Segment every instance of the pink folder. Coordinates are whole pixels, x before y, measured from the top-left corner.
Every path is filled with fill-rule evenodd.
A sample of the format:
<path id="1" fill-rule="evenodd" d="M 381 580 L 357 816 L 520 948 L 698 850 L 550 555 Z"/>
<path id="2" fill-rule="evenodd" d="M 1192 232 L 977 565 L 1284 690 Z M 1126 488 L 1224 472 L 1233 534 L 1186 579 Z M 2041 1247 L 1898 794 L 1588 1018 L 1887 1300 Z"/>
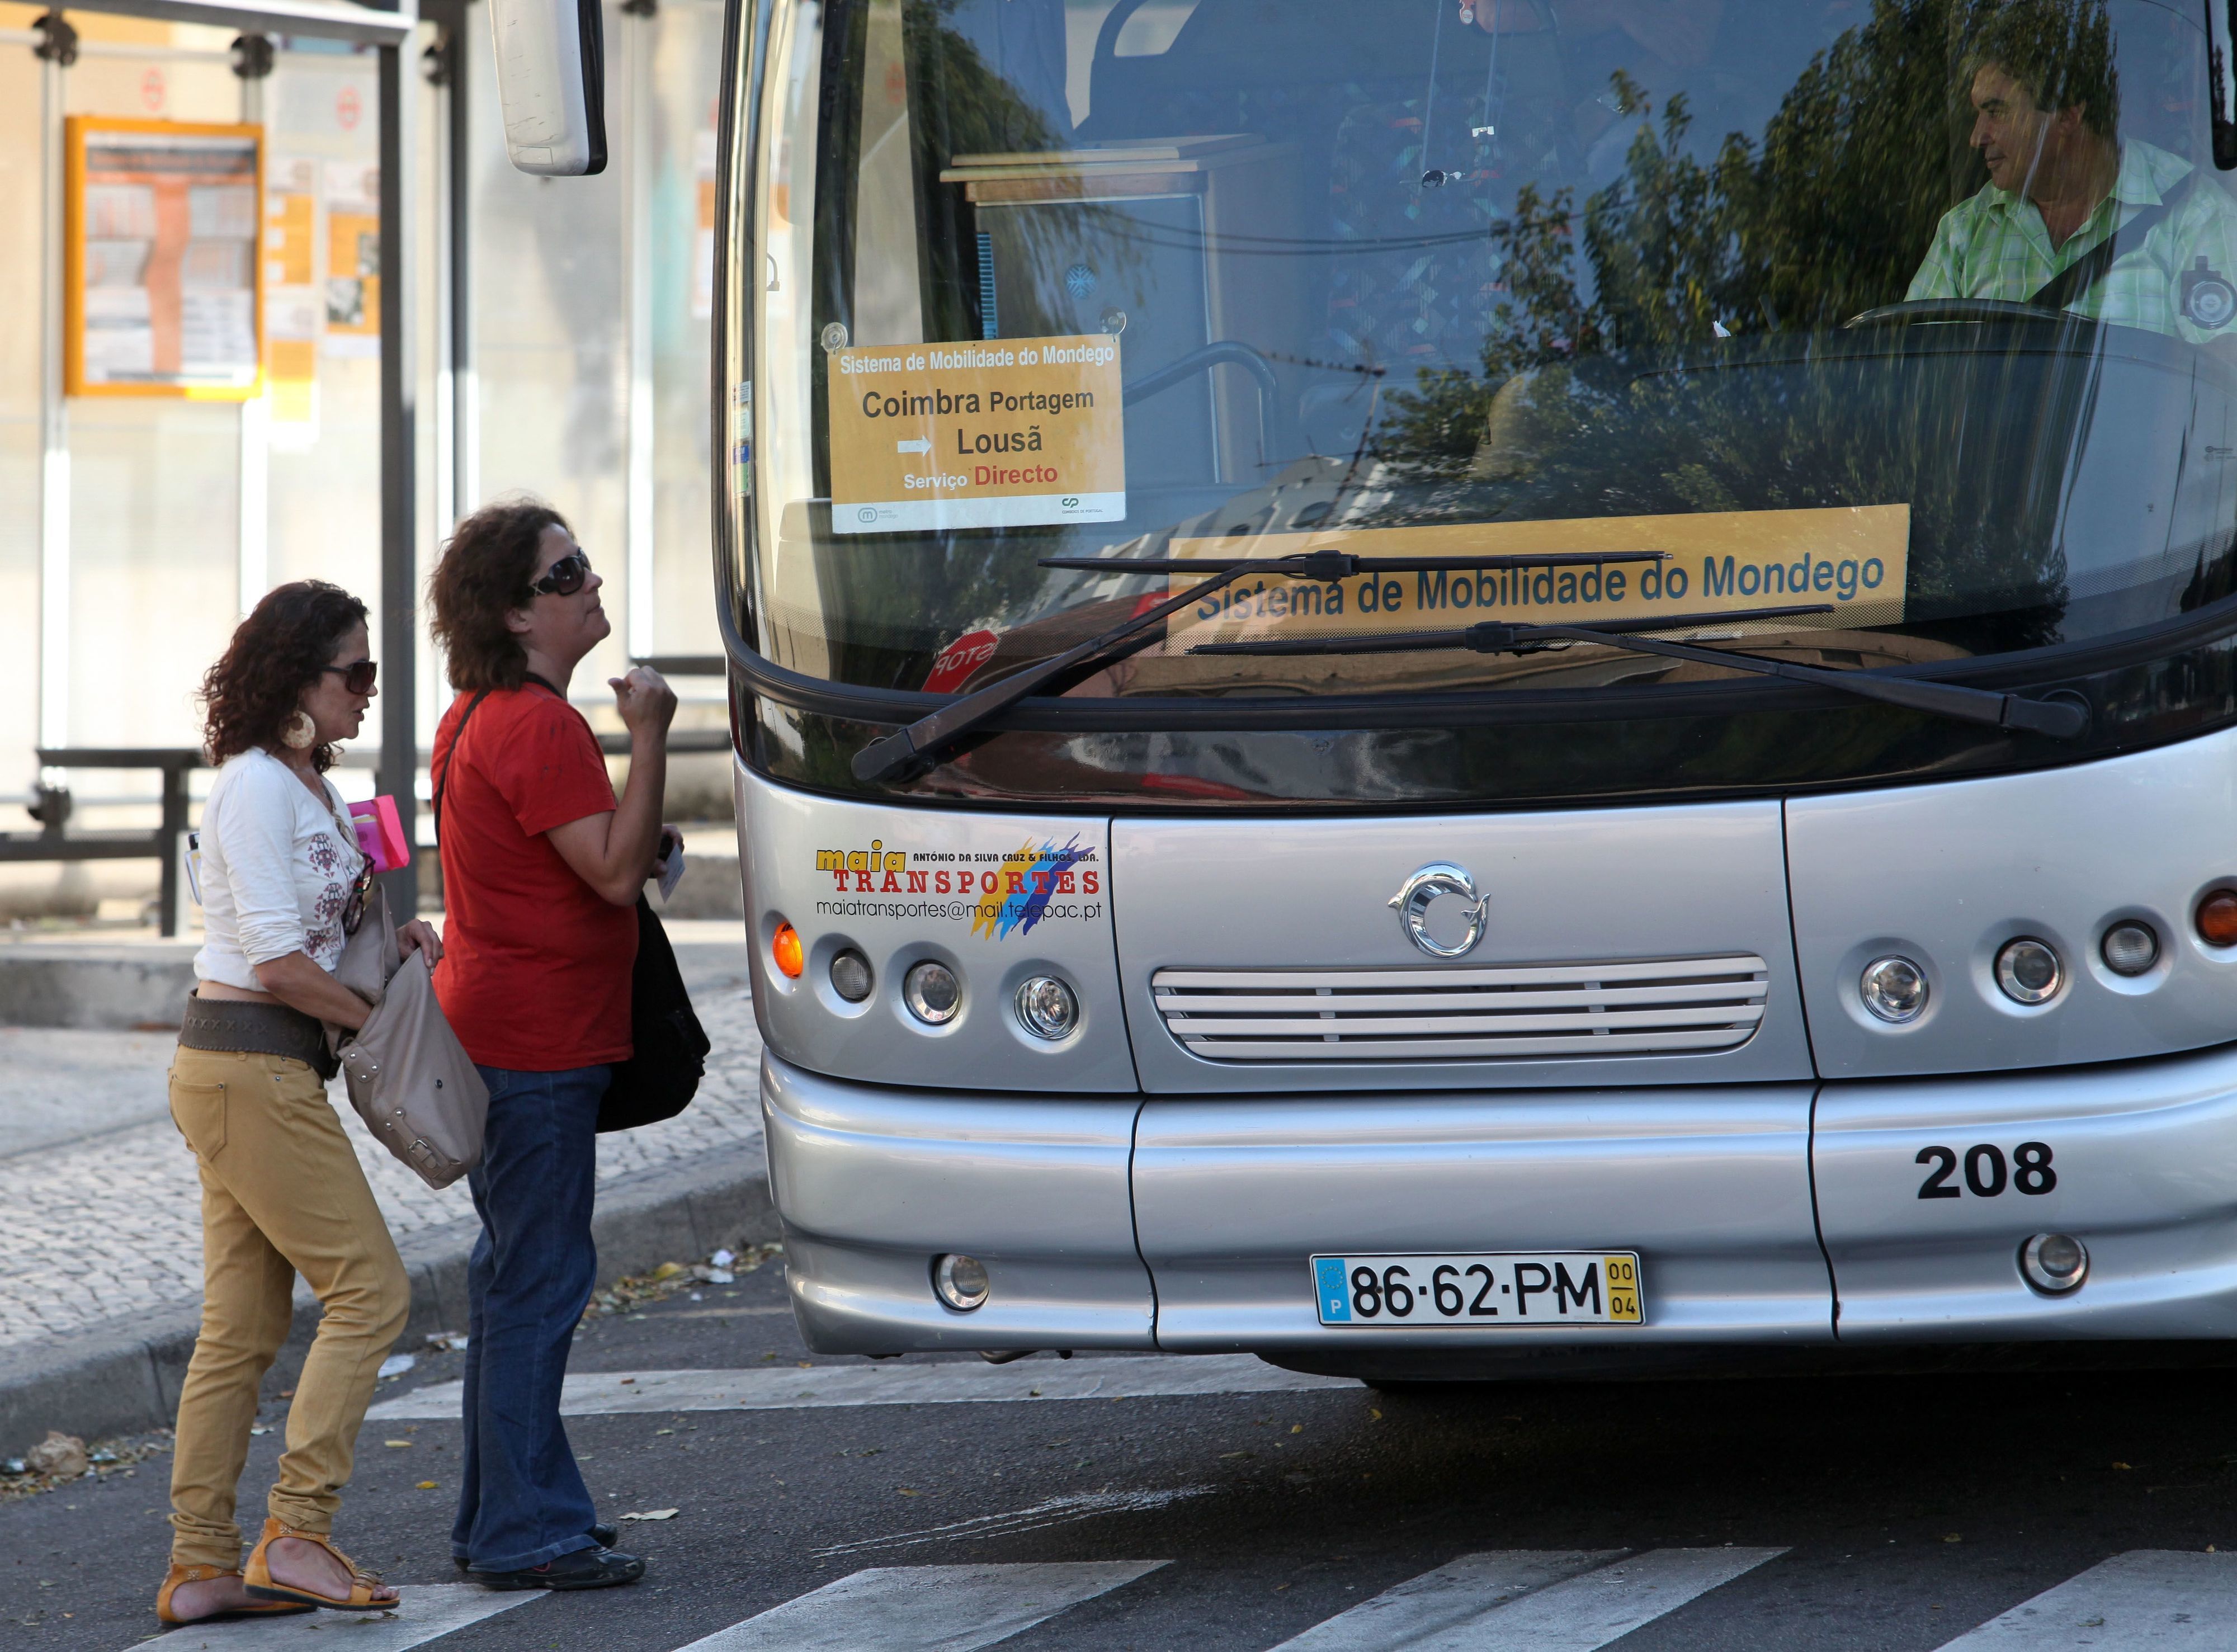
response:
<path id="1" fill-rule="evenodd" d="M 377 872 L 389 872 L 410 864 L 411 856 L 393 795 L 382 795 L 371 799 L 352 803 L 349 807 L 360 849 L 370 857 Z"/>

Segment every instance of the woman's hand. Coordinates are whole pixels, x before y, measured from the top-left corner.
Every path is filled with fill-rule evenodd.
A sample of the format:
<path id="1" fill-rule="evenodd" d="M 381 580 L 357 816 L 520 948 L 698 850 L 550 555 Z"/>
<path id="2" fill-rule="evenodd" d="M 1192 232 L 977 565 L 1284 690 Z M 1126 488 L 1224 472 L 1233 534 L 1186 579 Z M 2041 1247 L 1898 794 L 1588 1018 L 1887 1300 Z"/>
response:
<path id="1" fill-rule="evenodd" d="M 664 737 L 677 707 L 675 693 L 663 677 L 647 667 L 635 667 L 624 677 L 608 679 L 616 694 L 617 712 L 634 741 Z"/>
<path id="2" fill-rule="evenodd" d="M 439 962 L 443 954 L 441 940 L 435 929 L 424 920 L 413 919 L 399 927 L 397 938 L 400 956 L 408 956 L 416 951 L 426 950 L 430 968 Z"/>
<path id="3" fill-rule="evenodd" d="M 303 951 L 298 950 L 252 968 L 261 989 L 289 1008 L 353 1032 L 363 1025 L 373 1007 L 345 986 Z"/>

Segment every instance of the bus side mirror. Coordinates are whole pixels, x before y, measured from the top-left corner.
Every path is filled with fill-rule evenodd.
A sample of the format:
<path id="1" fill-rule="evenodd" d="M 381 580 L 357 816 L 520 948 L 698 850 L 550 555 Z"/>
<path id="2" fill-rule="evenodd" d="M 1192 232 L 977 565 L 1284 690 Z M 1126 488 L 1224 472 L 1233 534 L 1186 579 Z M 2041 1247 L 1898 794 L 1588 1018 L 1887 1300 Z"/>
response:
<path id="1" fill-rule="evenodd" d="M 2237 169 L 2237 70 L 2233 70 L 2233 40 L 2237 38 L 2237 0 L 2204 0 L 2208 44 L 2207 92 L 2213 154 L 2218 169 Z"/>
<path id="2" fill-rule="evenodd" d="M 603 172 L 608 157 L 604 115 L 604 75 L 601 0 L 489 0 L 495 63 L 509 157 L 517 169 L 544 176 L 586 175 Z"/>

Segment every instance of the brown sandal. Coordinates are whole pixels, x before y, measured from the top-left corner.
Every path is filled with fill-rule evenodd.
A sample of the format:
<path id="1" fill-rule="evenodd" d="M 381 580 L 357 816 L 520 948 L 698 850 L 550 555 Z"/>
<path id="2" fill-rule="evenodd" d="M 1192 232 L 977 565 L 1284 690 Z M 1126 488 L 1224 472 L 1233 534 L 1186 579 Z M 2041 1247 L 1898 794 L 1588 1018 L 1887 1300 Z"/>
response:
<path id="1" fill-rule="evenodd" d="M 379 1576 L 360 1569 L 333 1543 L 329 1536 L 289 1527 L 275 1517 L 267 1517 L 260 1540 L 248 1558 L 244 1573 L 246 1592 L 257 1599 L 343 1611 L 395 1611 L 400 1605 L 400 1598 L 376 1599 L 373 1592 L 381 1585 Z M 324 1548 L 352 1572 L 353 1586 L 347 1597 L 332 1597 L 274 1583 L 270 1574 L 266 1553 L 273 1542 L 285 1538 L 299 1539 Z"/>
<path id="2" fill-rule="evenodd" d="M 313 1609 L 307 1605 L 278 1602 L 261 1602 L 190 1618 L 178 1616 L 172 1609 L 173 1594 L 181 1584 L 212 1581 L 220 1577 L 242 1576 L 239 1569 L 202 1565 L 181 1566 L 173 1563 L 160 1589 L 155 1609 L 160 1621 L 172 1626 L 220 1622 L 267 1616 L 298 1614 Z"/>

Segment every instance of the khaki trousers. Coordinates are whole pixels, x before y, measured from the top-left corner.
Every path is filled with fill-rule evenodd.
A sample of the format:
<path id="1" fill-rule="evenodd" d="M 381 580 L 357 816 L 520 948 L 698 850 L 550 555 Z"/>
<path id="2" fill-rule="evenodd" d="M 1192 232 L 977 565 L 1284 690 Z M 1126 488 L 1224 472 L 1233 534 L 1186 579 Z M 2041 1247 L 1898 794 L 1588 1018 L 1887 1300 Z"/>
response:
<path id="1" fill-rule="evenodd" d="M 206 1285 L 202 1323 L 179 1401 L 171 1490 L 174 1563 L 237 1568 L 242 1536 L 234 1516 L 261 1384 L 290 1330 L 294 1279 L 300 1272 L 325 1311 L 296 1385 L 269 1514 L 304 1531 L 329 1533 L 379 1366 L 408 1317 L 409 1281 L 343 1126 L 314 1072 L 289 1057 L 178 1048 L 168 1078 L 171 1115 L 196 1155 L 202 1194 Z"/>

